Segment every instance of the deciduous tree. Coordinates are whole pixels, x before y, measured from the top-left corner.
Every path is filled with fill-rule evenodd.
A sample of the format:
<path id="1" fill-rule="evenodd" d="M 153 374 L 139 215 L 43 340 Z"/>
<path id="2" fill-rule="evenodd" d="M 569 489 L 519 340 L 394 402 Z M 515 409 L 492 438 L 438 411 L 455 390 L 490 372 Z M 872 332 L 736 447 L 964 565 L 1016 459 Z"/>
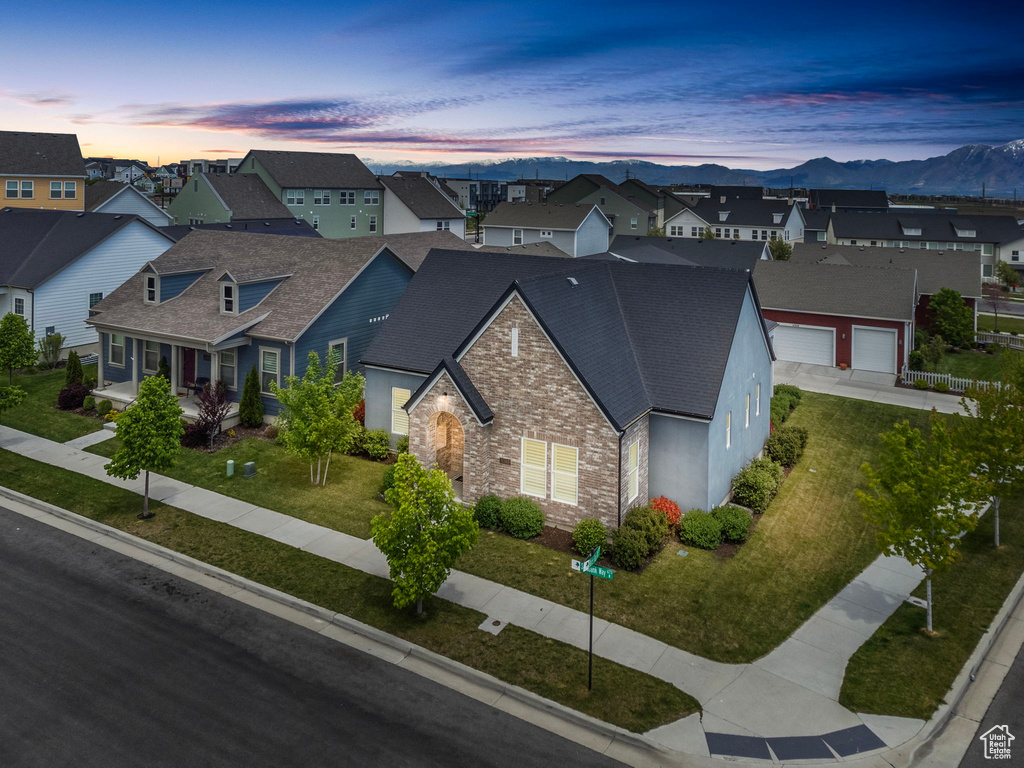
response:
<path id="1" fill-rule="evenodd" d="M 768 241 L 769 249 L 774 260 L 785 261 L 791 258 L 793 251 L 792 245 L 777 237 L 773 237 Z"/>
<path id="2" fill-rule="evenodd" d="M 710 226 L 706 226 L 700 236 L 701 239 L 716 239 L 716 236 L 712 230 Z"/>
<path id="3" fill-rule="evenodd" d="M 134 405 L 121 414 L 117 421 L 117 435 L 121 445 L 105 467 L 108 475 L 125 479 L 136 479 L 141 472 L 145 472 L 145 486 L 143 511 L 138 517 L 144 520 L 153 516 L 149 509 L 149 475 L 151 471 L 162 471 L 171 467 L 180 451 L 180 438 L 184 431 L 181 423 L 182 411 L 175 397 L 171 395 L 169 382 L 161 376 L 151 376 L 144 379 L 139 386 L 139 393 Z"/>
<path id="4" fill-rule="evenodd" d="M 0 386 L 0 418 L 4 412 L 18 405 L 25 397 L 27 393 L 19 387 L 11 386 Z"/>
<path id="5" fill-rule="evenodd" d="M 995 271 L 995 276 L 1002 284 L 1008 288 L 1015 288 L 1020 282 L 1020 273 L 1009 263 L 1000 259 L 996 262 Z"/>
<path id="6" fill-rule="evenodd" d="M 993 328 L 994 332 L 998 333 L 998 320 L 1000 312 L 1005 312 L 1010 303 L 1001 286 L 996 283 L 985 283 L 982 287 L 984 297 L 992 309 L 994 316 Z"/>
<path id="7" fill-rule="evenodd" d="M 932 296 L 929 307 L 933 318 L 932 325 L 936 334 L 941 336 L 950 344 L 957 347 L 965 347 L 970 345 L 973 340 L 973 312 L 958 292 L 948 288 L 942 288 L 939 292 Z"/>
<path id="8" fill-rule="evenodd" d="M 941 362 L 943 356 L 947 351 L 949 346 L 941 336 L 937 335 L 930 338 L 920 351 L 922 356 L 925 361 L 932 364 L 933 371 L 937 370 L 938 363 Z"/>
<path id="9" fill-rule="evenodd" d="M 439 468 L 425 470 L 411 453 L 399 454 L 395 467 L 394 484 L 385 494 L 394 509 L 376 516 L 371 523 L 374 543 L 387 559 L 394 585 L 393 594 L 395 607 L 400 608 L 416 603 L 417 615 L 422 613 L 424 597 L 433 594 L 443 585 L 458 557 L 472 548 L 479 534 L 479 528 L 470 510 L 456 501 L 450 478 Z"/>
<path id="10" fill-rule="evenodd" d="M 0 321 L 0 367 L 8 372 L 9 386 L 13 385 L 13 370 L 32 365 L 36 362 L 37 356 L 34 339 L 26 321 L 23 317 L 9 312 Z"/>

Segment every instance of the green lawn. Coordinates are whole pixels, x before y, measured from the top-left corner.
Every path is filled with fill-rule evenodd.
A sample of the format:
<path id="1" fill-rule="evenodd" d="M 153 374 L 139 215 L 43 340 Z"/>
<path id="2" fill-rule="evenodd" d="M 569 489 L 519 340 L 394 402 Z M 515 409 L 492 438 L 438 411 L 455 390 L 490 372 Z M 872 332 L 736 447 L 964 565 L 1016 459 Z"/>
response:
<path id="1" fill-rule="evenodd" d="M 954 376 L 985 381 L 1001 381 L 1003 360 L 1005 355 L 1019 355 L 1018 351 L 1000 348 L 998 352 L 991 354 L 977 350 L 965 350 L 944 355 L 937 368 L 937 372 L 950 374 Z"/>
<path id="2" fill-rule="evenodd" d="M 63 388 L 66 374 L 64 368 L 30 375 L 15 375 L 14 384 L 27 391 L 27 397 L 20 405 L 4 413 L 0 422 L 6 426 L 59 442 L 64 442 L 98 430 L 103 426 L 99 419 L 68 413 L 55 408 L 58 393 Z M 96 377 L 96 365 L 83 366 L 84 376 Z"/>
<path id="3" fill-rule="evenodd" d="M 929 637 L 922 632 L 926 617 L 924 609 L 904 603 L 854 655 L 849 662 L 839 701 L 852 710 L 870 713 L 928 719 L 943 701 L 947 692 L 1024 569 L 1024 499 L 1004 500 L 1000 517 L 1001 549 L 993 548 L 994 516 L 987 513 L 976 530 L 964 538 L 962 560 L 945 573 L 937 575 L 933 581 L 934 627 L 939 636 Z M 925 588 L 923 582 L 913 595 L 924 598 Z"/>
<path id="4" fill-rule="evenodd" d="M 427 601 L 424 617 L 392 608 L 390 582 L 251 533 L 154 502 L 150 506 L 158 514 L 149 522 L 135 518 L 142 502 L 137 494 L 0 449 L 0 485 L 25 493 L 337 612 L 342 613 L 570 707 L 638 733 L 683 717 L 700 708 L 697 701 L 668 683 L 604 659 L 594 659 L 594 691 L 586 689 L 586 652 L 515 626 L 507 626 L 497 637 L 476 628 L 486 617 L 481 613 L 435 598 Z"/>
<path id="5" fill-rule="evenodd" d="M 1024 318 L 1017 316 L 1011 316 L 1000 314 L 998 321 L 999 332 L 1011 332 L 1024 333 Z M 978 322 L 977 327 L 978 331 L 990 332 L 994 332 L 994 323 L 995 319 L 994 315 L 984 314 L 978 314 L 977 320 Z"/>
<path id="6" fill-rule="evenodd" d="M 598 587 L 596 611 L 600 616 L 699 655 L 726 662 L 748 662 L 772 650 L 878 555 L 876 545 L 852 491 L 862 482 L 859 464 L 874 457 L 879 434 L 904 417 L 920 425 L 927 421 L 927 412 L 869 402 L 807 393 L 791 420 L 812 432 L 808 450 L 750 539 L 732 559 L 693 549 L 685 559 L 675 554 L 682 547 L 674 538 L 641 576 L 621 571 Z M 344 456 L 325 489 L 308 485 L 308 466 L 285 455 L 281 447 L 250 439 L 213 455 L 183 450 L 183 458 L 169 474 L 186 481 L 354 535 L 369 537 L 369 519 L 384 506 L 372 498 L 384 466 Z M 476 548 L 458 561 L 457 568 L 581 610 L 588 610 L 588 582 L 569 570 L 569 556 L 535 544 L 484 531 Z M 224 461 L 255 460 L 262 475 L 252 480 L 223 478 Z M 109 456 L 117 446 L 113 439 L 89 450 Z"/>

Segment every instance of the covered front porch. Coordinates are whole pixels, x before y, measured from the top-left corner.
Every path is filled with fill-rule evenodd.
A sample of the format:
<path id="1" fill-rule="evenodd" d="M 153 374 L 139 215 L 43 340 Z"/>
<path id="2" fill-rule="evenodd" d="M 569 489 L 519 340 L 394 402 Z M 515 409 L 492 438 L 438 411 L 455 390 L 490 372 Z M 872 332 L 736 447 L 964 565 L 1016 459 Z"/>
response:
<path id="1" fill-rule="evenodd" d="M 133 403 L 137 396 L 137 385 L 130 382 L 121 382 L 95 388 L 92 393 L 97 402 L 103 399 L 110 400 L 114 408 L 118 410 L 123 410 Z M 177 396 L 179 405 L 182 409 L 184 418 L 193 421 L 198 418 L 199 412 L 198 394 L 194 391 L 185 393 L 179 389 Z M 232 402 L 222 425 L 222 429 L 228 429 L 238 425 L 239 421 L 239 406 L 238 402 Z"/>

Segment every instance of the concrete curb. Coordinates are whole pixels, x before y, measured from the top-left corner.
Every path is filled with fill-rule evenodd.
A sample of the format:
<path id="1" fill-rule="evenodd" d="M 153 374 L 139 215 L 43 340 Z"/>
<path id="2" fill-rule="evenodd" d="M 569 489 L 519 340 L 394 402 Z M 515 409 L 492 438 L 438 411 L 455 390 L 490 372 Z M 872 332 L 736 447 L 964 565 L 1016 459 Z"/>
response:
<path id="1" fill-rule="evenodd" d="M 503 695 L 509 696 L 541 713 L 553 716 L 606 738 L 667 757 L 676 753 L 644 736 L 605 722 L 531 692 L 354 619 L 344 614 L 337 613 L 180 553 L 48 503 L 0 486 L 0 497 L 15 501 L 139 549 L 287 607 L 307 614 L 424 662 L 438 669 Z"/>

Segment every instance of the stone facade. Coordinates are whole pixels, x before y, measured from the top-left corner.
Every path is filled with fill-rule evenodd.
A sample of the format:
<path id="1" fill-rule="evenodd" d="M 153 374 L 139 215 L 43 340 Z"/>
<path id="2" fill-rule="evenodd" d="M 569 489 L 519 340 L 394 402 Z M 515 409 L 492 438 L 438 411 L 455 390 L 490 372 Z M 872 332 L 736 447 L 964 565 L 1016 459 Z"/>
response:
<path id="1" fill-rule="evenodd" d="M 647 500 L 647 415 L 629 426 L 622 442 L 623 456 L 619 462 L 619 437 L 517 296 L 513 297 L 459 361 L 495 415 L 489 425 L 481 426 L 447 375 L 443 374 L 410 413 L 410 449 L 426 467 L 439 461 L 437 429 L 451 417 L 457 419 L 464 433 L 463 470 L 463 499 L 470 504 L 489 492 L 504 498 L 521 495 L 521 449 L 523 437 L 547 442 L 546 497 L 532 497 L 544 510 L 549 524 L 570 528 L 581 518 L 596 517 L 613 529 L 618 523 L 620 513 L 629 507 L 627 482 L 628 444 L 640 438 L 640 493 L 634 503 Z M 551 443 L 578 448 L 578 489 L 576 505 L 554 500 L 551 493 Z M 518 355 L 512 356 L 512 329 L 518 329 Z"/>

